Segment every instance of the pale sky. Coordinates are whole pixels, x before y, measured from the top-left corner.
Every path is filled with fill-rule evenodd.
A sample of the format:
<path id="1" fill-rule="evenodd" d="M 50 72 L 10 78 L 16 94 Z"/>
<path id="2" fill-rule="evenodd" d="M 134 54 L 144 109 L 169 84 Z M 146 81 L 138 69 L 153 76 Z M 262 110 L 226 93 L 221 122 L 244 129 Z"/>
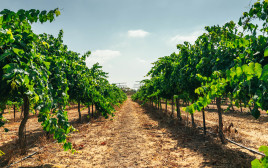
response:
<path id="1" fill-rule="evenodd" d="M 64 32 L 64 42 L 71 50 L 82 54 L 89 50 L 93 53 L 87 60 L 87 64 L 90 68 L 94 63 L 98 62 L 103 66 L 103 70 L 109 73 L 109 81 L 112 83 L 126 82 L 128 87 L 133 88 L 135 81 L 142 80 L 151 67 L 151 63 L 155 61 L 160 57 L 169 55 L 174 52 L 178 52 L 176 45 L 185 41 L 194 42 L 197 37 L 203 32 L 205 26 L 222 25 L 231 20 L 237 22 L 244 11 L 248 11 L 250 2 L 252 4 L 257 0 L 0 0 L 0 10 L 8 9 L 15 11 L 19 9 L 28 9 L 51 10 L 57 8 L 61 10 L 61 15 L 55 19 L 53 23 L 33 24 L 33 29 L 35 33 L 43 33 L 44 32 L 56 36 L 61 28 Z"/>

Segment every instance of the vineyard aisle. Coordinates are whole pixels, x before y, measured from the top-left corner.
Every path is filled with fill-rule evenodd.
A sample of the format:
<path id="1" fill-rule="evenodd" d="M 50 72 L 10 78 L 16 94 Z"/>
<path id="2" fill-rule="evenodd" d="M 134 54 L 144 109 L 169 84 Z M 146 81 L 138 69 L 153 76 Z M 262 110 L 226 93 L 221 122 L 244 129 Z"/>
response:
<path id="1" fill-rule="evenodd" d="M 156 114 L 152 109 L 142 107 L 137 103 L 128 98 L 127 100 L 115 114 L 113 120 L 104 120 L 95 121 L 89 124 L 84 124 L 78 127 L 79 133 L 73 133 L 70 139 L 78 153 L 73 155 L 68 152 L 64 152 L 58 144 L 51 143 L 39 154 L 22 162 L 21 166 L 28 166 L 45 165 L 49 167 L 59 166 L 60 167 L 203 167 L 238 167 L 245 167 L 249 166 L 252 157 L 240 151 L 226 148 L 220 144 L 216 143 L 211 140 L 204 142 L 201 136 L 191 136 L 185 132 L 185 128 L 181 126 L 180 129 L 173 129 L 176 127 L 166 120 L 161 120 L 159 114 Z"/>

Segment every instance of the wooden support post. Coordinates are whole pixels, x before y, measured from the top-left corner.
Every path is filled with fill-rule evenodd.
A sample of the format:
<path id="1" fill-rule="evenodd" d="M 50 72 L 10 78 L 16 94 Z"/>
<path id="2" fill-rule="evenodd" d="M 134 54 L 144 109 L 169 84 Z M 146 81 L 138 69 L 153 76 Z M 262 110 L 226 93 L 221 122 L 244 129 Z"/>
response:
<path id="1" fill-rule="evenodd" d="M 203 120 L 203 125 L 204 135 L 206 135 L 206 128 L 205 115 L 205 111 L 203 106 L 202 110 Z"/>
<path id="2" fill-rule="evenodd" d="M 217 98 L 216 99 L 216 103 L 218 112 L 219 122 L 219 138 L 220 138 L 222 143 L 225 144 L 226 142 L 225 143 L 225 138 L 222 130 L 223 130 L 222 114 L 221 103 L 221 98 L 219 97 Z"/>

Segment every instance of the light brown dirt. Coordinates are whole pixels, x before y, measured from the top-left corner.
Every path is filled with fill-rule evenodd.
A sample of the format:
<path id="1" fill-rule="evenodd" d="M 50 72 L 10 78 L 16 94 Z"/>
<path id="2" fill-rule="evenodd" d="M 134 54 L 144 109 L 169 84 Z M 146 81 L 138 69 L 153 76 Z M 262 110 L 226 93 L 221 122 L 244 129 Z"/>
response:
<path id="1" fill-rule="evenodd" d="M 244 113 L 241 113 L 239 109 L 235 107 L 236 112 L 226 111 L 227 107 L 226 105 L 222 105 L 224 112 L 222 113 L 223 117 L 223 124 L 225 128 L 229 126 L 232 122 L 234 127 L 231 127 L 231 132 L 224 132 L 227 138 L 229 138 L 246 146 L 258 151 L 258 148 L 263 145 L 268 146 L 268 115 L 263 111 L 259 119 L 255 119 L 250 113 L 246 112 L 248 109 L 243 108 Z M 210 105 L 205 109 L 206 125 L 212 131 L 214 131 L 212 128 L 218 125 L 218 115 L 216 105 Z M 195 112 L 194 115 L 195 123 L 199 126 L 203 127 L 203 119 L 202 112 Z M 187 120 L 187 114 L 183 110 L 181 106 L 181 113 L 185 123 Z M 191 125 L 191 116 L 188 114 L 188 124 Z M 168 105 L 168 113 L 171 114 L 171 105 Z M 176 110 L 174 106 L 174 114 L 176 118 Z M 162 106 L 163 110 L 165 107 L 165 103 Z M 238 130 L 235 134 L 234 130 Z"/>
<path id="2" fill-rule="evenodd" d="M 69 139 L 73 144 L 78 153 L 72 154 L 69 152 L 64 152 L 60 144 L 52 143 L 52 140 L 46 141 L 45 138 L 40 139 L 32 148 L 29 148 L 30 153 L 36 151 L 40 151 L 39 153 L 24 161 L 13 166 L 15 167 L 250 167 L 250 161 L 254 159 L 254 155 L 246 153 L 231 145 L 223 145 L 212 137 L 207 136 L 205 141 L 202 134 L 166 116 L 160 111 L 156 111 L 148 106 L 141 107 L 139 104 L 128 99 L 115 114 L 116 116 L 106 120 L 102 118 L 87 123 L 79 124 L 74 122 L 75 126 L 79 131 L 71 134 Z M 71 121 L 75 121 L 78 117 L 77 110 L 69 110 L 69 116 Z M 11 161 L 21 160 L 22 156 L 18 156 Z M 86 114 L 87 108 L 81 113 Z"/>

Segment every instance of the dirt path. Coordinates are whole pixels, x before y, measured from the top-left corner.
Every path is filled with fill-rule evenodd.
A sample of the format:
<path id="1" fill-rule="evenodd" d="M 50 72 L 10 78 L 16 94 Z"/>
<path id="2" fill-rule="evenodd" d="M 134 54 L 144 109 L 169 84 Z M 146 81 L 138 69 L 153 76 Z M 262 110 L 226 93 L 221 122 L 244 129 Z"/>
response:
<path id="1" fill-rule="evenodd" d="M 135 165 L 145 164 L 149 158 L 145 155 L 150 152 L 144 150 L 154 147 L 150 143 L 147 136 L 141 128 L 140 122 L 137 116 L 137 112 L 133 104 L 128 100 L 126 104 L 122 108 L 118 114 L 117 119 L 113 126 L 114 128 L 113 132 L 114 136 L 109 140 L 108 145 L 110 151 L 107 158 L 104 158 L 105 162 L 108 163 L 108 166 L 123 167 L 127 167 Z M 111 160 L 113 162 L 108 162 Z"/>
<path id="2" fill-rule="evenodd" d="M 184 154 L 186 149 L 179 150 L 175 150 L 177 146 L 177 140 L 170 137 L 171 135 L 167 129 L 159 127 L 157 122 L 152 120 L 149 116 L 144 113 L 145 111 L 137 104 L 128 99 L 127 101 L 121 109 L 117 114 L 115 121 L 111 127 L 114 128 L 113 133 L 115 136 L 108 140 L 107 158 L 103 158 L 103 162 L 105 166 L 110 167 L 169 167 L 186 166 L 195 167 L 203 161 L 202 156 L 197 153 L 187 150 L 187 155 L 192 155 L 187 159 Z M 198 160 L 197 162 L 193 162 L 193 160 Z"/>
<path id="3" fill-rule="evenodd" d="M 51 141 L 40 143 L 40 148 L 45 145 L 41 152 L 26 160 L 14 166 L 15 167 L 69 167 L 114 167 L 250 167 L 250 161 L 254 159 L 254 155 L 250 155 L 239 150 L 231 146 L 224 146 L 208 136 L 205 142 L 201 133 L 196 132 L 193 134 L 189 134 L 189 129 L 182 125 L 174 123 L 172 119 L 166 117 L 147 106 L 141 107 L 139 104 L 128 99 L 116 113 L 114 118 L 108 119 L 101 119 L 75 126 L 80 131 L 73 133 L 69 139 L 73 144 L 78 153 L 72 154 L 69 152 L 64 152 L 60 145 Z"/>

